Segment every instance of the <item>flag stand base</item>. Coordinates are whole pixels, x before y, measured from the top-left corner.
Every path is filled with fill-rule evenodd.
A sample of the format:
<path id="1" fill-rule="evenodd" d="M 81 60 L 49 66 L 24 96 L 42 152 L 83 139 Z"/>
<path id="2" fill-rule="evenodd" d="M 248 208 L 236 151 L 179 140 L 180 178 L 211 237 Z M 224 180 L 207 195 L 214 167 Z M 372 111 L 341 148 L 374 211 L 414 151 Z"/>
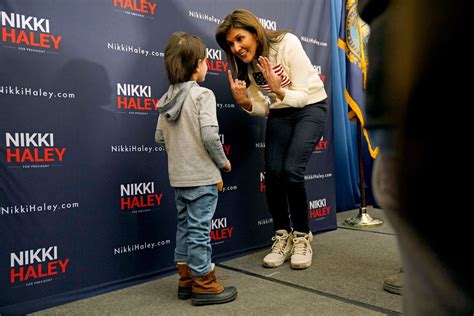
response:
<path id="1" fill-rule="evenodd" d="M 356 216 L 351 218 L 347 218 L 343 223 L 344 225 L 354 227 L 373 227 L 380 226 L 384 223 L 383 222 L 382 220 L 376 218 L 372 218 L 368 213 L 366 207 L 361 207 L 359 210 L 359 214 Z"/>

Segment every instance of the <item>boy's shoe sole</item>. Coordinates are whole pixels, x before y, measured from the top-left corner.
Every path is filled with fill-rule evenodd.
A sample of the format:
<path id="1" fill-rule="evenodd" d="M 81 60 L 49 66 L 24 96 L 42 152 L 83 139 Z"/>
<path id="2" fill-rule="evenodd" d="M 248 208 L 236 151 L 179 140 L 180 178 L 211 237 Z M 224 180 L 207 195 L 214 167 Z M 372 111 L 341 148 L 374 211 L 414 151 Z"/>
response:
<path id="1" fill-rule="evenodd" d="M 182 300 L 186 300 L 191 298 L 192 292 L 192 287 L 185 288 L 183 287 L 178 289 L 178 296 L 177 294 L 178 299 Z"/>
<path id="2" fill-rule="evenodd" d="M 224 292 L 217 294 L 201 294 L 193 293 L 191 299 L 191 304 L 195 306 L 199 306 L 217 304 L 221 304 L 225 303 L 230 302 L 236 299 L 237 295 L 237 290 L 233 287 L 226 287 Z"/>

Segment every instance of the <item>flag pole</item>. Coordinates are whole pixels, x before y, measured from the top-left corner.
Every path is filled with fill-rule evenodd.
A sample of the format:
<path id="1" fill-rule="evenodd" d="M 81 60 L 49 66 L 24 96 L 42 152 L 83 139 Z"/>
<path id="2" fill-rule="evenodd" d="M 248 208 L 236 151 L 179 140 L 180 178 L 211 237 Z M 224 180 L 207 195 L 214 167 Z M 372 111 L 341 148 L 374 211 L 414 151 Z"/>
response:
<path id="1" fill-rule="evenodd" d="M 358 153 L 359 171 L 360 179 L 359 184 L 361 195 L 361 204 L 358 215 L 354 217 L 346 219 L 342 224 L 353 227 L 373 227 L 382 225 L 383 221 L 379 219 L 371 217 L 368 213 L 367 210 L 365 191 L 364 182 L 364 166 L 363 162 L 362 139 L 362 129 L 360 120 L 356 118 L 357 124 L 357 135 Z"/>

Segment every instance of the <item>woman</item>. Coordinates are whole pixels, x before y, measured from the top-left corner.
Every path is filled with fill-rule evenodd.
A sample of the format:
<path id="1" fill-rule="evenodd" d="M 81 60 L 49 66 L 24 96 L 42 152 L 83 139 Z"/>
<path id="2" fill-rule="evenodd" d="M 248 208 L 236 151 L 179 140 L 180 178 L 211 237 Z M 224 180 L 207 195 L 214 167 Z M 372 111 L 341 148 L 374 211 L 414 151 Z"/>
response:
<path id="1" fill-rule="evenodd" d="M 278 267 L 291 257 L 291 267 L 295 269 L 304 269 L 310 266 L 312 261 L 312 251 L 310 243 L 313 237 L 309 228 L 307 200 L 304 179 L 304 172 L 314 147 L 321 137 L 325 126 L 327 107 L 324 85 L 316 72 L 297 37 L 286 30 L 274 31 L 265 30 L 252 12 L 244 9 L 236 9 L 227 16 L 217 29 L 216 38 L 219 45 L 226 53 L 229 63 L 237 74 L 236 80 L 229 69 L 228 78 L 234 99 L 247 113 L 254 115 L 268 115 L 265 146 L 266 197 L 269 210 L 273 218 L 275 234 L 271 251 L 263 260 L 264 267 Z"/>

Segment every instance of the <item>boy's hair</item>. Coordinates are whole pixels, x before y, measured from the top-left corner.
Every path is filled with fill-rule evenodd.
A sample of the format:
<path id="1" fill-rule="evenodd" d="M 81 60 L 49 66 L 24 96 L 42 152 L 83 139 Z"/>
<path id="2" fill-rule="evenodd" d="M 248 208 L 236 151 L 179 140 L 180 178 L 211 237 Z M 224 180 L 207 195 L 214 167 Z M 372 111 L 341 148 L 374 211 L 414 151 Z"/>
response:
<path id="1" fill-rule="evenodd" d="M 167 74 L 170 84 L 174 84 L 189 81 L 197 66 L 199 60 L 204 60 L 206 57 L 206 48 L 202 40 L 197 36 L 187 34 L 183 32 L 175 32 L 170 37 L 165 49 L 165 63 Z"/>

